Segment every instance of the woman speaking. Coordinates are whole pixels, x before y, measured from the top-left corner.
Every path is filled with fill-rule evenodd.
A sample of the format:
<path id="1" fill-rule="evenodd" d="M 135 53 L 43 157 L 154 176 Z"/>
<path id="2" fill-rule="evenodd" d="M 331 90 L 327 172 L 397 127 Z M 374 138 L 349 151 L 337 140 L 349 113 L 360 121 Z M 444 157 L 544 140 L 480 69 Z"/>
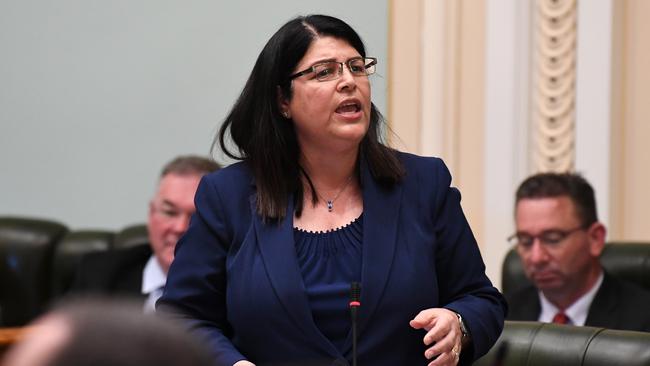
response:
<path id="1" fill-rule="evenodd" d="M 241 94 L 223 123 L 214 145 L 239 162 L 203 178 L 196 195 L 196 213 L 185 236 L 179 242 L 159 309 L 182 314 L 196 331 L 204 335 L 214 351 L 217 365 L 371 365 L 467 365 L 488 351 L 501 333 L 506 305 L 500 293 L 490 283 L 475 240 L 462 211 L 459 191 L 450 187 L 451 177 L 442 160 L 398 152 L 381 143 L 382 117 L 372 102 L 369 76 L 374 73 L 378 59 L 368 56 L 359 35 L 346 23 L 331 16 L 313 15 L 291 19 L 272 36 L 261 52 Z M 351 302 L 357 317 L 350 316 L 350 288 L 353 282 L 360 297 Z"/>

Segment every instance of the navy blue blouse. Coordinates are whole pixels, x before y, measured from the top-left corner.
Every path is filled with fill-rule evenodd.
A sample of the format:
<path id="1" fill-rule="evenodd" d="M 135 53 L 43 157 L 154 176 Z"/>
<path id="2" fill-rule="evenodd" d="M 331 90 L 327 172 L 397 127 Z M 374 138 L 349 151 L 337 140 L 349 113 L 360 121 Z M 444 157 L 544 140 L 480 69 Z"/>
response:
<path id="1" fill-rule="evenodd" d="M 342 352 L 343 345 L 351 328 L 349 311 L 348 307 L 350 296 L 350 284 L 355 281 L 360 282 L 361 278 L 362 250 L 362 236 L 363 228 L 362 215 L 347 225 L 337 229 L 325 232 L 310 232 L 294 227 L 294 235 L 297 257 L 310 304 L 314 321 L 319 330 Z"/>

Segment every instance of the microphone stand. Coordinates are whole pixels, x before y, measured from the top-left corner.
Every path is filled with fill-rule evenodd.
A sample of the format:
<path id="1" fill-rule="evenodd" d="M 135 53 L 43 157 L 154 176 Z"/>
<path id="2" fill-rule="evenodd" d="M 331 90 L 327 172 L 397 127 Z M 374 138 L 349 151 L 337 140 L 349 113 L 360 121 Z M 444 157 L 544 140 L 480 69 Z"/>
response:
<path id="1" fill-rule="evenodd" d="M 361 287 L 359 282 L 352 282 L 350 290 L 350 301 L 349 305 L 350 309 L 352 333 L 352 366 L 357 366 L 357 310 L 360 305 L 360 295 Z"/>

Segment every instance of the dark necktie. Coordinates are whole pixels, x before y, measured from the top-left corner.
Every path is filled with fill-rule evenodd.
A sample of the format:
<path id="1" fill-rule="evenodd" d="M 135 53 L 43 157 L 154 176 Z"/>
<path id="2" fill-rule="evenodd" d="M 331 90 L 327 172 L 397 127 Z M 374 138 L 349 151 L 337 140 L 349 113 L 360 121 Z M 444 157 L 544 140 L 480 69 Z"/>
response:
<path id="1" fill-rule="evenodd" d="M 570 319 L 568 317 L 564 312 L 560 311 L 553 317 L 552 322 L 558 324 L 568 324 L 570 323 Z"/>

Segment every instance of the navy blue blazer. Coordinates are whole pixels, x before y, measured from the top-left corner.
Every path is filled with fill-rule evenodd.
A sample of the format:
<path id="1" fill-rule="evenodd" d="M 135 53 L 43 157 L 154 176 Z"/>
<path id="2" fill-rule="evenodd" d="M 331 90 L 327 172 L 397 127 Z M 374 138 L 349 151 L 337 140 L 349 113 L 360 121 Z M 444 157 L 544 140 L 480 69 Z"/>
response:
<path id="1" fill-rule="evenodd" d="M 254 180 L 246 163 L 238 163 L 204 177 L 196 193 L 196 212 L 185 235 L 177 245 L 175 259 L 170 269 L 164 295 L 158 303 L 158 310 L 174 309 L 185 316 L 192 327 L 205 335 L 216 355 L 217 365 L 231 366 L 235 362 L 245 358 L 258 365 L 346 365 L 350 362 L 352 342 L 349 335 L 343 354 L 322 334 L 314 323 L 294 248 L 292 197 L 285 219 L 278 223 L 265 223 L 256 212 Z M 361 162 L 360 177 L 363 194 L 363 232 L 361 302 L 358 318 L 358 360 L 360 365 L 425 365 L 423 338 L 425 331 L 412 329 L 408 322 L 422 310 L 434 307 L 445 307 L 462 314 L 471 335 L 472 346 L 462 352 L 461 363 L 466 364 L 486 353 L 501 333 L 507 304 L 487 277 L 477 244 L 461 209 L 459 190 L 450 187 L 451 177 L 442 160 L 398 153 L 407 173 L 403 181 L 387 190 L 374 180 L 365 163 Z"/>

